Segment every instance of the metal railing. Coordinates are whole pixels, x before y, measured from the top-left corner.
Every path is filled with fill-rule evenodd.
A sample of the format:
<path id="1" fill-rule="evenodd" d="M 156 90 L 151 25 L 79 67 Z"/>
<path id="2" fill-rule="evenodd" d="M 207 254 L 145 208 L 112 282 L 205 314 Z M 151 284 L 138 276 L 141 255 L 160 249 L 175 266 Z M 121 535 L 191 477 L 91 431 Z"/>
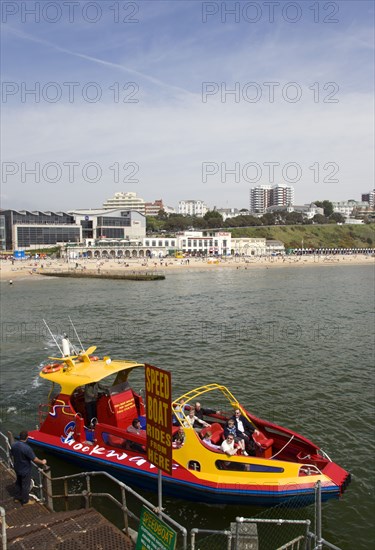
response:
<path id="1" fill-rule="evenodd" d="M 340 548 L 325 540 L 322 536 L 321 492 L 321 483 L 319 480 L 315 486 L 315 523 L 314 527 L 315 533 L 311 532 L 311 520 L 269 519 L 256 517 L 250 518 L 236 517 L 236 521 L 235 528 L 231 530 L 216 531 L 204 529 L 199 529 L 195 528 L 191 530 L 191 550 L 196 550 L 196 539 L 197 535 L 207 535 L 211 536 L 216 535 L 226 538 L 226 544 L 227 550 L 242 548 L 243 541 L 246 540 L 246 533 L 241 531 L 241 524 L 254 524 L 257 526 L 263 524 L 279 526 L 301 526 L 304 532 L 290 540 L 281 546 L 277 546 L 277 550 L 322 550 L 328 548 L 332 550 L 341 550 Z M 267 540 L 262 541 L 258 536 L 257 529 L 254 536 L 260 543 L 270 542 L 270 530 L 267 530 Z M 219 546 L 218 539 L 216 539 L 216 544 L 217 548 L 224 548 L 223 544 Z"/>
<path id="2" fill-rule="evenodd" d="M 94 507 L 92 503 L 93 499 L 98 497 L 107 499 L 122 512 L 123 530 L 130 537 L 129 519 L 135 521 L 138 527 L 140 519 L 128 506 L 127 501 L 130 495 L 136 499 L 139 503 L 146 506 L 178 531 L 182 537 L 182 544 L 180 548 L 187 550 L 188 540 L 187 529 L 144 498 L 134 490 L 106 472 L 83 472 L 66 476 L 51 478 L 50 469 L 41 470 L 33 463 L 36 482 L 33 489 L 38 495 L 39 501 L 43 503 L 52 511 L 54 510 L 54 500 L 61 499 L 65 500 L 65 509 L 69 510 L 69 501 L 78 497 L 84 498 L 85 508 Z M 196 535 L 202 535 L 226 537 L 226 544 L 227 550 L 239 548 L 244 536 L 240 529 L 241 524 L 250 523 L 255 524 L 294 525 L 304 527 L 304 533 L 278 548 L 278 550 L 322 550 L 326 548 L 333 550 L 340 550 L 340 548 L 325 540 L 322 536 L 321 485 L 319 480 L 315 486 L 315 513 L 314 534 L 310 529 L 311 524 L 310 520 L 273 519 L 236 517 L 235 529 L 223 531 L 193 528 L 190 532 L 190 550 L 196 550 Z M 112 494 L 105 492 L 93 492 L 92 487 L 92 480 L 100 476 L 111 481 L 119 488 L 121 497 L 117 499 Z M 9 439 L 0 431 L 0 450 L 8 467 L 13 467 Z M 3 550 L 7 549 L 5 510 L 0 507 L 0 513 L 2 520 L 2 527 L 1 534 Z M 69 491 L 69 480 L 83 479 L 85 483 L 85 489 Z M 59 494 L 53 494 L 52 484 L 63 482 L 63 491 Z"/>
<path id="3" fill-rule="evenodd" d="M 130 510 L 127 504 L 128 495 L 132 496 L 140 503 L 146 506 L 167 523 L 174 527 L 182 537 L 182 546 L 183 550 L 187 550 L 187 529 L 143 497 L 134 490 L 106 472 L 83 472 L 66 476 L 52 478 L 50 474 L 50 467 L 43 470 L 32 463 L 35 468 L 33 471 L 37 480 L 32 490 L 37 492 L 39 501 L 43 503 L 52 511 L 54 511 L 54 499 L 65 499 L 65 509 L 69 510 L 69 501 L 78 497 L 83 497 L 85 502 L 85 508 L 92 506 L 92 502 L 94 497 L 106 498 L 118 508 L 122 513 L 123 523 L 124 527 L 123 531 L 130 537 L 129 518 L 133 519 L 139 526 L 140 518 Z M 119 488 L 121 496 L 119 501 L 112 494 L 105 492 L 92 492 L 92 479 L 100 476 L 111 481 Z M 8 438 L 0 431 L 0 450 L 5 458 L 4 461 L 8 467 L 13 467 L 10 451 L 10 443 Z M 78 479 L 84 479 L 86 488 L 79 492 L 73 491 L 69 491 L 69 480 L 75 480 Z M 63 482 L 63 493 L 54 495 L 52 485 L 56 482 Z M 4 518 L 1 525 L 5 531 L 2 535 L 3 550 L 6 548 L 6 523 Z"/>

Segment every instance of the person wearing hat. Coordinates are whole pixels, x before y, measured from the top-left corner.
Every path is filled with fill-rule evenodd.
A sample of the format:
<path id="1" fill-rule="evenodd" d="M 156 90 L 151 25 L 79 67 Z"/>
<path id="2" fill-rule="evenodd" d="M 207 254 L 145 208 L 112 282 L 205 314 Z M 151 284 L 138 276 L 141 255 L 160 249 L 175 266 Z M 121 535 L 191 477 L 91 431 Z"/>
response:
<path id="1" fill-rule="evenodd" d="M 19 433 L 19 440 L 11 445 L 11 451 L 14 461 L 14 467 L 17 477 L 15 486 L 16 492 L 15 500 L 19 500 L 22 505 L 32 504 L 34 502 L 29 500 L 29 492 L 31 480 L 32 466 L 32 462 L 41 465 L 46 465 L 46 459 L 39 459 L 35 454 L 31 447 L 27 444 L 28 432 L 24 430 Z"/>

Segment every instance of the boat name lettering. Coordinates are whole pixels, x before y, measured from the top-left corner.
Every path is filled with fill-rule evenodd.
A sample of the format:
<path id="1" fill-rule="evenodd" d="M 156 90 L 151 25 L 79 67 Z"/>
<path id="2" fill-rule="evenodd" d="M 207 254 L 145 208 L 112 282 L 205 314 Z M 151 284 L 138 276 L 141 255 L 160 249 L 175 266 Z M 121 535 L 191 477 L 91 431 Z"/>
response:
<path id="1" fill-rule="evenodd" d="M 129 462 L 137 462 L 135 463 L 139 466 L 141 466 L 148 462 L 143 458 L 137 456 L 135 457 L 131 457 L 129 458 Z M 156 468 L 151 464 L 150 464 L 150 468 Z"/>
<path id="2" fill-rule="evenodd" d="M 127 453 L 123 452 L 117 452 L 114 450 L 109 450 L 99 446 L 100 445 L 95 445 L 94 447 L 88 446 L 81 443 L 75 441 L 73 437 L 73 432 L 69 432 L 67 437 L 61 438 L 61 442 L 77 451 L 80 451 L 89 455 L 105 455 L 106 458 L 115 458 L 120 461 L 122 461 L 126 459 L 130 462 L 135 462 L 137 466 L 142 466 L 147 465 L 149 469 L 154 469 L 157 467 L 153 464 L 149 463 L 145 458 L 138 456 L 129 457 Z M 172 469 L 174 470 L 178 469 L 178 464 L 172 464 Z"/>
<path id="3" fill-rule="evenodd" d="M 168 400 L 170 399 L 170 389 L 169 378 L 167 374 L 160 370 L 154 369 L 146 369 L 146 385 L 147 391 L 152 393 L 158 396 L 163 399 Z"/>
<path id="4" fill-rule="evenodd" d="M 158 401 L 158 399 L 150 396 L 148 396 L 147 403 L 147 417 L 148 421 L 152 421 L 164 427 L 168 427 L 168 418 L 167 414 L 168 408 L 168 403 Z"/>
<path id="5" fill-rule="evenodd" d="M 73 449 L 78 450 L 82 450 L 83 452 L 87 452 L 92 448 L 88 446 L 83 446 L 83 444 L 81 443 L 76 443 L 73 445 Z"/>
<path id="6" fill-rule="evenodd" d="M 124 459 L 128 456 L 127 453 L 119 453 L 113 450 L 109 450 L 106 456 L 109 458 L 111 457 L 115 457 L 119 460 L 123 460 Z"/>

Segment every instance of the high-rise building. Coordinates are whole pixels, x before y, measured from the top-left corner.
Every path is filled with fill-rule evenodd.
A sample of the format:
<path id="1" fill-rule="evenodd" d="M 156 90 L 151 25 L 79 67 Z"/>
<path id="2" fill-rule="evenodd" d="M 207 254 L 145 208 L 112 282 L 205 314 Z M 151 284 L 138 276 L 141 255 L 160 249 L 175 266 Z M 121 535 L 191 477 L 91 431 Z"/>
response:
<path id="1" fill-rule="evenodd" d="M 145 202 L 143 198 L 138 197 L 135 192 L 129 192 L 125 193 L 121 192 L 116 192 L 114 197 L 107 199 L 107 201 L 103 203 L 103 209 L 121 209 L 131 211 L 137 211 L 145 216 Z"/>
<path id="2" fill-rule="evenodd" d="M 267 185 L 261 185 L 250 189 L 250 213 L 258 213 L 262 214 L 265 213 L 267 208 L 271 206 L 285 206 L 292 205 L 294 201 L 294 188 L 286 185 L 277 185 L 273 186 Z"/>
<path id="3" fill-rule="evenodd" d="M 271 206 L 286 206 L 293 205 L 294 199 L 294 188 L 286 185 L 277 185 L 272 187 L 270 197 L 271 202 Z"/>
<path id="4" fill-rule="evenodd" d="M 368 202 L 370 206 L 374 208 L 375 206 L 375 189 L 372 191 L 361 195 L 361 198 L 362 202 Z"/>
<path id="5" fill-rule="evenodd" d="M 267 207 L 271 205 L 270 200 L 272 186 L 268 185 L 260 185 L 250 189 L 250 209 L 249 209 L 251 213 L 259 213 L 263 214 L 266 210 Z"/>
<path id="6" fill-rule="evenodd" d="M 187 215 L 201 217 L 205 215 L 208 210 L 207 205 L 203 201 L 199 200 L 183 200 L 178 202 L 178 213 L 182 215 Z"/>

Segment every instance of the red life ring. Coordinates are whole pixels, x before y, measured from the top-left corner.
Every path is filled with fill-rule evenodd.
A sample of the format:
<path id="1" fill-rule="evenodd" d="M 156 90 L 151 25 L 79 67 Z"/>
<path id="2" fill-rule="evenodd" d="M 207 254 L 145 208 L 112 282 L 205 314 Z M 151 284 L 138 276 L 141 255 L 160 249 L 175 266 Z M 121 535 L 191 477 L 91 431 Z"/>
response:
<path id="1" fill-rule="evenodd" d="M 89 356 L 90 360 L 93 361 L 98 361 L 99 359 L 99 357 L 97 356 Z"/>
<path id="2" fill-rule="evenodd" d="M 45 366 L 42 370 L 42 371 L 44 374 L 48 374 L 53 373 L 58 371 L 62 368 L 62 364 L 58 363 L 52 363 L 54 364 L 49 364 Z"/>

